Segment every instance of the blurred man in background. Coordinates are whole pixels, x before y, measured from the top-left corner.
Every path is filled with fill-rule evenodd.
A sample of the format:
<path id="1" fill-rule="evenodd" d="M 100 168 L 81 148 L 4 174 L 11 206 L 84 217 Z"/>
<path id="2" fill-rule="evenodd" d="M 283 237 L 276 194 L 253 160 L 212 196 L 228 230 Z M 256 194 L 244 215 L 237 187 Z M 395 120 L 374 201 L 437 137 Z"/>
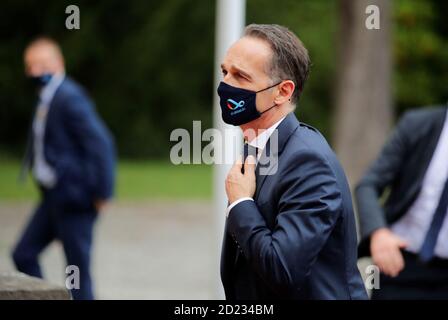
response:
<path id="1" fill-rule="evenodd" d="M 41 200 L 13 252 L 13 259 L 19 271 L 38 277 L 43 277 L 38 261 L 38 256 L 45 247 L 56 238 L 62 242 L 68 266 L 73 265 L 79 268 L 79 289 L 71 289 L 73 299 L 94 299 L 90 273 L 91 251 L 94 223 L 100 210 L 113 193 L 114 179 L 115 155 L 113 140 L 107 129 L 96 113 L 92 102 L 82 88 L 65 74 L 64 59 L 58 43 L 48 38 L 42 37 L 30 43 L 24 52 L 25 71 L 30 80 L 35 86 L 39 96 L 33 120 L 22 170 L 22 176 L 30 168 L 41 191 Z"/>
<path id="2" fill-rule="evenodd" d="M 381 270 L 380 289 L 373 290 L 372 299 L 448 299 L 448 221 L 446 217 L 448 209 L 448 128 L 447 107 L 442 107 L 410 111 L 405 114 L 377 159 L 356 187 L 356 196 L 359 212 L 362 240 L 359 247 L 361 256 L 371 254 L 373 261 Z M 379 203 L 385 197 L 384 206 Z"/>

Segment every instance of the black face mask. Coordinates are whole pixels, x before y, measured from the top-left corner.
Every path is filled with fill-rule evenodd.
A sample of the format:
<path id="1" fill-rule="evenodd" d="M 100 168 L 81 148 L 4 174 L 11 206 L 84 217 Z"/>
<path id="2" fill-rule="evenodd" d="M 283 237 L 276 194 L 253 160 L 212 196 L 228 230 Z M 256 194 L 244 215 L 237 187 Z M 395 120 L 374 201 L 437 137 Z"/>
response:
<path id="1" fill-rule="evenodd" d="M 28 78 L 30 82 L 35 88 L 39 89 L 43 87 L 48 84 L 51 80 L 53 75 L 49 73 L 44 74 L 39 76 L 29 76 Z"/>
<path id="2" fill-rule="evenodd" d="M 281 83 L 280 82 L 259 91 L 255 91 L 234 87 L 220 81 L 217 91 L 220 98 L 220 103 L 222 114 L 222 118 L 225 123 L 237 126 L 250 122 L 260 117 L 263 113 L 268 111 L 276 106 L 276 104 L 261 113 L 256 109 L 256 94 L 274 87 Z"/>

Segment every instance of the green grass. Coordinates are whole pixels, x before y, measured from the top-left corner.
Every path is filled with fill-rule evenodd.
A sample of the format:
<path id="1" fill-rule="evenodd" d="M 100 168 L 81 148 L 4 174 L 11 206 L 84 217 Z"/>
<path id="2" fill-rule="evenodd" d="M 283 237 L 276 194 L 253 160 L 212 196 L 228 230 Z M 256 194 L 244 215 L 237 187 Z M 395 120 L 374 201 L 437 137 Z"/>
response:
<path id="1" fill-rule="evenodd" d="M 18 182 L 18 177 L 20 169 L 20 162 L 11 159 L 3 160 L 3 158 L 0 162 L 0 200 L 33 200 L 37 199 L 38 194 L 37 189 L 31 179 L 27 179 L 26 183 L 22 184 Z"/>
<path id="2" fill-rule="evenodd" d="M 211 198 L 212 194 L 212 167 L 205 165 L 174 165 L 170 163 L 156 162 L 137 162 L 125 161 L 120 163 L 118 168 L 117 193 L 119 199 L 135 199 L 158 198 L 165 198 L 169 199 L 178 198 Z"/>
<path id="3" fill-rule="evenodd" d="M 210 199 L 212 195 L 212 167 L 204 165 L 174 165 L 165 162 L 143 161 L 132 161 L 126 160 L 119 163 L 117 171 L 116 198 L 118 200 L 174 199 Z M 38 196 L 37 190 L 31 177 L 29 176 L 25 184 L 19 184 L 17 179 L 20 165 L 19 161 L 12 159 L 2 159 L 0 162 L 0 201 L 5 200 L 11 201 L 32 200 L 36 200 Z"/>

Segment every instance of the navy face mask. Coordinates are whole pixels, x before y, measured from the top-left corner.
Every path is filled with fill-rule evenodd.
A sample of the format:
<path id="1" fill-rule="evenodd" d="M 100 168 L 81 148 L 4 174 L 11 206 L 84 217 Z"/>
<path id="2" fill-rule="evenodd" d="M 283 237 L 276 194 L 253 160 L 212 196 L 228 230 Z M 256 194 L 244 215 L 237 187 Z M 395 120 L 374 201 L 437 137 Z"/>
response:
<path id="1" fill-rule="evenodd" d="M 53 75 L 49 73 L 38 76 L 30 76 L 29 79 L 33 86 L 37 88 L 41 88 L 48 84 L 50 81 Z"/>
<path id="2" fill-rule="evenodd" d="M 281 83 L 281 82 L 261 90 L 255 91 L 234 87 L 220 81 L 217 91 L 220 98 L 220 103 L 222 114 L 222 118 L 225 123 L 237 126 L 250 122 L 260 117 L 262 113 L 266 112 L 276 106 L 275 104 L 266 110 L 260 113 L 256 108 L 256 94 L 274 87 Z"/>

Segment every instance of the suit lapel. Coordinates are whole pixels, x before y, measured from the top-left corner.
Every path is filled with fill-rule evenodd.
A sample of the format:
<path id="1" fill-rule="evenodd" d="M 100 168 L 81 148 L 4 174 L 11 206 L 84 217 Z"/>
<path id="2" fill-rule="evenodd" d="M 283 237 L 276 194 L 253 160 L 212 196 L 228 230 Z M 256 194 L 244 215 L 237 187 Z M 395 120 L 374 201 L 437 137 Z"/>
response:
<path id="1" fill-rule="evenodd" d="M 256 189 L 254 197 L 255 201 L 258 197 L 259 193 L 265 180 L 268 175 L 273 174 L 273 170 L 277 169 L 278 165 L 278 158 L 287 141 L 292 134 L 299 126 L 299 122 L 294 113 L 289 113 L 280 124 L 274 133 L 272 134 L 263 150 L 257 165 L 255 173 L 256 177 Z M 226 281 L 231 276 L 226 273 L 230 265 L 227 264 L 233 263 L 233 267 L 235 267 L 239 260 L 240 252 L 236 247 L 227 231 L 227 220 L 224 235 L 224 241 L 222 251 L 221 264 L 222 272 L 222 276 Z M 228 249 L 232 246 L 233 246 L 233 251 Z M 277 139 L 277 144 L 275 140 L 275 139 Z"/>
<path id="2" fill-rule="evenodd" d="M 254 199 L 257 199 L 262 186 L 266 178 L 273 170 L 273 169 L 278 167 L 278 153 L 271 152 L 270 144 L 271 136 L 266 146 L 263 150 L 262 154 L 258 162 L 255 173 L 256 179 L 256 189 Z"/>
<path id="3" fill-rule="evenodd" d="M 265 148 L 263 150 L 257 165 L 255 173 L 256 177 L 256 189 L 254 199 L 258 198 L 261 189 L 265 181 L 267 176 L 275 174 L 275 173 L 278 168 L 278 159 L 289 138 L 299 126 L 299 122 L 293 112 L 290 112 L 279 125 L 275 131 L 273 132 L 268 141 Z"/>

